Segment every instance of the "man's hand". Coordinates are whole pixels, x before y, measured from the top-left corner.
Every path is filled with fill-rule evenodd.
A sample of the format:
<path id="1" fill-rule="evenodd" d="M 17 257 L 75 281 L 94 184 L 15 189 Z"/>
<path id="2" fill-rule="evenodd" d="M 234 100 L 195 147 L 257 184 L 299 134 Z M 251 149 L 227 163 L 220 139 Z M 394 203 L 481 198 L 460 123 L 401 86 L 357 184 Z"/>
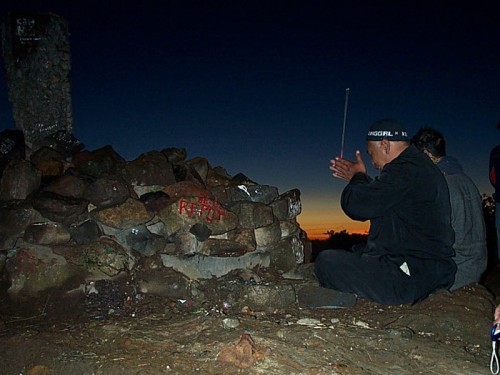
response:
<path id="1" fill-rule="evenodd" d="M 365 173 L 367 172 L 366 167 L 363 161 L 359 149 L 356 153 L 356 163 L 342 158 L 337 157 L 331 161 L 330 159 L 331 164 L 330 168 L 333 172 L 333 176 L 348 181 L 350 181 L 354 174 L 360 172 Z"/>

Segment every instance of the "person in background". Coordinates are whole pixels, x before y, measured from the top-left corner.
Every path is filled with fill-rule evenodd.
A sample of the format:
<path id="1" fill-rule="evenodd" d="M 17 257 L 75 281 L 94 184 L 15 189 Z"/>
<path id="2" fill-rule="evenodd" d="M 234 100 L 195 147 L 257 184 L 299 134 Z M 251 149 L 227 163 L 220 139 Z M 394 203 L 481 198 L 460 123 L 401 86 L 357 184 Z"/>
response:
<path id="1" fill-rule="evenodd" d="M 360 153 L 356 151 L 356 162 L 337 157 L 330 162 L 333 176 L 349 181 L 342 193 L 341 200 L 342 209 L 351 219 L 362 221 L 371 220 L 367 243 L 351 251 L 331 249 L 320 252 L 315 261 L 315 273 L 321 286 L 345 293 L 351 293 L 382 304 L 405 304 L 420 301 L 438 289 L 447 289 L 453 284 L 456 268 L 453 258 L 453 231 L 451 225 L 451 212 L 448 188 L 444 177 L 430 160 L 414 146 L 409 145 L 408 134 L 403 125 L 392 119 L 383 119 L 370 126 L 367 136 L 367 151 L 375 168 L 381 171 L 376 179 L 369 177 Z"/>
<path id="2" fill-rule="evenodd" d="M 446 142 L 441 132 L 427 126 L 421 128 L 412 138 L 411 143 L 426 154 L 436 165 L 445 177 L 450 194 L 451 212 L 451 222 L 455 235 L 453 247 L 455 251 L 454 260 L 457 266 L 457 270 L 454 283 L 450 289 L 452 291 L 467 285 L 479 282 L 487 266 L 488 254 L 486 236 L 486 227 L 484 219 L 481 197 L 479 190 L 469 176 L 465 174 L 462 167 L 455 157 L 446 155 Z"/>
<path id="3" fill-rule="evenodd" d="M 492 149 L 490 153 L 489 164 L 489 178 L 491 183 L 495 190 L 493 197 L 495 201 L 495 220 L 497 239 L 497 259 L 500 260 L 500 196 L 500 183 L 497 184 L 497 178 L 500 171 L 500 145 L 498 145 Z M 500 123 L 499 121 L 496 128 L 500 130 Z"/>
<path id="4" fill-rule="evenodd" d="M 494 318 L 493 325 L 498 324 L 500 324 L 500 305 L 497 305 L 494 311 Z"/>

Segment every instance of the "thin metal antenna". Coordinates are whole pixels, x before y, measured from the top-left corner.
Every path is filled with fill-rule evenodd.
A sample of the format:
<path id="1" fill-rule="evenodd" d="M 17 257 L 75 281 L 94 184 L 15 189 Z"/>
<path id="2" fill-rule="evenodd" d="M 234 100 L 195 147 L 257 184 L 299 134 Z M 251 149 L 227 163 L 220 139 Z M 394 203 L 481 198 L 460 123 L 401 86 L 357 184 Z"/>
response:
<path id="1" fill-rule="evenodd" d="M 340 158 L 343 158 L 343 153 L 345 137 L 346 122 L 347 116 L 348 100 L 350 88 L 346 88 L 345 99 L 344 111 L 343 126 L 341 142 Z"/>

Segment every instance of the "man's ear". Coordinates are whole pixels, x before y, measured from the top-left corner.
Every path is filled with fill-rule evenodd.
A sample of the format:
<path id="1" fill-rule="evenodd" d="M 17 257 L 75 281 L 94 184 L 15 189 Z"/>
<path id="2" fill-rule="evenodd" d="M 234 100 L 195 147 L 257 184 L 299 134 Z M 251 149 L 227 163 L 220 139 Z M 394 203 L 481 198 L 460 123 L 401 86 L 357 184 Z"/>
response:
<path id="1" fill-rule="evenodd" d="M 390 141 L 386 139 L 383 139 L 381 142 L 381 146 L 384 152 L 387 154 L 390 152 L 391 146 Z"/>

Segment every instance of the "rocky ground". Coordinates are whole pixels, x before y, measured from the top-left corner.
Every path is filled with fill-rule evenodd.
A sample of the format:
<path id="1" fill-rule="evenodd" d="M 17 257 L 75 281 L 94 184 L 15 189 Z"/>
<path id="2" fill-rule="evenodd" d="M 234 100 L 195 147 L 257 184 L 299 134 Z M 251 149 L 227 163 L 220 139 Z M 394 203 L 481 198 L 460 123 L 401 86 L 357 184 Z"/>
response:
<path id="1" fill-rule="evenodd" d="M 15 303 L 9 300 L 3 284 L 0 311 L 0 374 L 10 375 L 73 374 L 222 374 L 488 374 L 491 354 L 490 332 L 492 312 L 496 293 L 500 293 L 499 268 L 489 272 L 484 284 L 465 287 L 453 293 L 439 292 L 414 306 L 383 306 L 360 299 L 353 308 L 301 310 L 295 305 L 277 307 L 279 302 L 266 302 L 265 306 L 249 302 L 245 297 L 246 290 L 256 283 L 255 279 L 232 275 L 197 286 L 203 298 L 191 301 L 182 299 L 174 300 L 138 293 L 129 279 L 100 282 L 70 293 L 47 295 L 42 301 Z M 276 301 L 280 299 L 279 294 L 308 282 L 301 280 L 284 280 L 263 270 L 255 273 L 259 285 L 277 289 Z M 89 287 L 100 291 L 93 294 Z"/>

